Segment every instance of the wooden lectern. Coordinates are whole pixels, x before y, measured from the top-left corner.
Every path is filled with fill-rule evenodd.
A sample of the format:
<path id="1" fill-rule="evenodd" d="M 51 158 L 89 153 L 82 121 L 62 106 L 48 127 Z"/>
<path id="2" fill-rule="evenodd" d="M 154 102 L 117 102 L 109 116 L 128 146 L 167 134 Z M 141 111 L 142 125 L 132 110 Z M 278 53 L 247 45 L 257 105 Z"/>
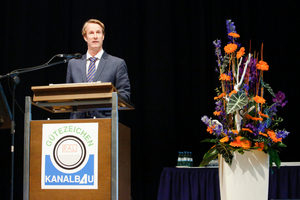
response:
<path id="1" fill-rule="evenodd" d="M 134 105 L 122 97 L 111 83 L 75 83 L 73 84 L 62 84 L 32 87 L 34 94 L 32 99 L 26 96 L 25 103 L 24 148 L 24 160 L 23 199 L 29 200 L 42 199 L 70 199 L 117 200 L 131 200 L 130 165 L 130 129 L 122 124 L 118 122 L 118 110 L 123 109 L 129 110 L 134 109 Z M 42 189 L 41 185 L 42 165 L 42 131 L 44 124 L 61 124 L 65 123 L 69 124 L 76 123 L 98 123 L 98 187 L 94 189 L 79 189 L 75 188 L 61 189 Z M 60 113 L 93 110 L 97 109 L 102 110 L 111 110 L 111 118 L 95 119 L 77 119 L 55 120 L 31 120 L 31 106 L 32 104 L 54 113 Z"/>

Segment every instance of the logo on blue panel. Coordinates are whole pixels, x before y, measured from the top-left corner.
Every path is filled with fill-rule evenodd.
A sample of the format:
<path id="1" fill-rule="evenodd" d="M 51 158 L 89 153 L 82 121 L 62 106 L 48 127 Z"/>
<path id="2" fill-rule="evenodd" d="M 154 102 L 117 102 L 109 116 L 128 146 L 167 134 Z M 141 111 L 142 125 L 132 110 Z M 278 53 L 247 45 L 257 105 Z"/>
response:
<path id="1" fill-rule="evenodd" d="M 49 155 L 45 155 L 45 165 L 44 184 L 47 185 L 94 185 L 95 181 L 94 167 L 95 159 L 94 153 L 89 155 L 85 146 L 82 140 L 77 137 L 72 135 L 68 135 L 61 138 L 57 141 L 53 149 L 53 153 Z"/>

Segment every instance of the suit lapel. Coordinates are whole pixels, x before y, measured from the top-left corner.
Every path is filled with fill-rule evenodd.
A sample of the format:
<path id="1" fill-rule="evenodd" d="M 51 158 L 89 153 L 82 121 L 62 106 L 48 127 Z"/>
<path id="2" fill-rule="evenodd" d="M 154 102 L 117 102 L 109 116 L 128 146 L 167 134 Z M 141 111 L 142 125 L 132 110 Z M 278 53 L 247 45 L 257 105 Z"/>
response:
<path id="1" fill-rule="evenodd" d="M 80 69 L 79 69 L 81 73 L 82 78 L 82 82 L 87 82 L 86 67 L 86 55 L 87 54 L 83 55 L 80 61 L 79 66 Z"/>
<path id="2" fill-rule="evenodd" d="M 106 65 L 107 61 L 108 54 L 104 51 L 102 56 L 98 65 L 97 70 L 94 77 L 93 81 L 95 82 L 97 81 L 101 81 L 99 78 L 102 72 Z"/>

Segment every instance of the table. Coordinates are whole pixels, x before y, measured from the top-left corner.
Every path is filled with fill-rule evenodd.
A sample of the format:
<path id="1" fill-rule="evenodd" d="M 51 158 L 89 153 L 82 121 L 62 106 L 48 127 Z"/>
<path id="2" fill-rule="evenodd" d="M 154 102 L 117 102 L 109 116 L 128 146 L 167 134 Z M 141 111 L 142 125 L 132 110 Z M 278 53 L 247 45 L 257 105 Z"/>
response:
<path id="1" fill-rule="evenodd" d="M 220 200 L 219 179 L 218 168 L 175 168 L 167 167 L 163 169 L 161 174 L 158 193 L 158 200 Z M 290 166 L 282 165 L 279 170 L 277 167 L 273 167 L 270 169 L 269 184 L 269 199 L 300 199 L 300 166 Z"/>

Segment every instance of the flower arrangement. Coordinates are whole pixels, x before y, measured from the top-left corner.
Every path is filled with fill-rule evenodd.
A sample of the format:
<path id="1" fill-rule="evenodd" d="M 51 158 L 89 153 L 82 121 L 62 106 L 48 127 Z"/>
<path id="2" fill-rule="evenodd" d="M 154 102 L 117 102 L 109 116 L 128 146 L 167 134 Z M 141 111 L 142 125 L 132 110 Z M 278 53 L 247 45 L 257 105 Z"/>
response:
<path id="1" fill-rule="evenodd" d="M 231 165 L 233 156 L 232 152 L 237 151 L 242 154 L 246 151 L 254 150 L 263 151 L 269 155 L 271 160 L 270 165 L 274 162 L 279 168 L 281 163 L 278 153 L 282 148 L 287 146 L 281 141 L 290 133 L 285 130 L 280 130 L 276 128 L 283 119 L 277 116 L 277 107 L 283 107 L 286 105 L 285 94 L 279 91 L 276 95 L 269 84 L 264 82 L 263 73 L 269 70 L 269 65 L 263 59 L 262 53 L 263 44 L 261 50 L 261 60 L 258 59 L 258 53 L 245 55 L 245 48 L 240 46 L 242 45 L 236 42 L 240 35 L 236 33 L 234 22 L 227 20 L 226 23 L 229 42 L 224 48 L 225 53 L 222 57 L 221 48 L 221 41 L 216 39 L 213 43 L 215 47 L 215 53 L 217 57 L 218 68 L 215 70 L 220 74 L 219 78 L 221 86 L 216 89 L 217 95 L 214 99 L 217 103 L 213 114 L 219 119 L 212 119 L 204 115 L 201 120 L 207 125 L 207 131 L 216 138 L 203 140 L 202 142 L 211 142 L 215 144 L 204 156 L 200 166 L 204 166 L 221 154 L 226 162 Z M 272 104 L 269 106 L 264 98 L 266 91 L 272 95 Z"/>

